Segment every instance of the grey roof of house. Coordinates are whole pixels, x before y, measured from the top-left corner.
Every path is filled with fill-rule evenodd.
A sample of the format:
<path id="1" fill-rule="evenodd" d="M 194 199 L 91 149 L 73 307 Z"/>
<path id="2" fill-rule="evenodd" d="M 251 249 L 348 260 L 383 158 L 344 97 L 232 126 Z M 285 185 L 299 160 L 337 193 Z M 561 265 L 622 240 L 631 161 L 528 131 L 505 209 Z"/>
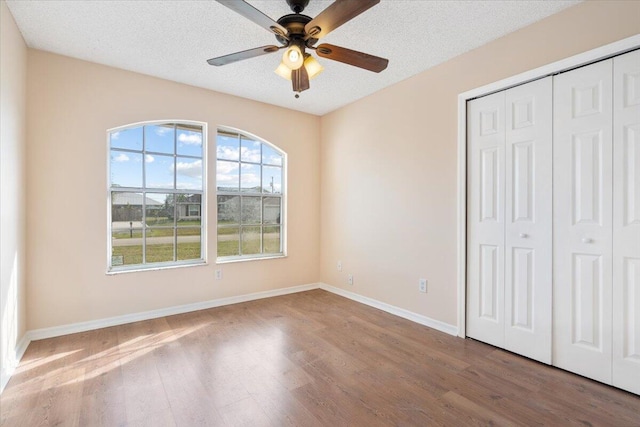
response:
<path id="1" fill-rule="evenodd" d="M 112 195 L 112 205 L 143 205 L 143 194 L 139 193 L 114 192 Z M 158 206 L 163 205 L 163 203 L 146 196 L 146 206 Z"/>

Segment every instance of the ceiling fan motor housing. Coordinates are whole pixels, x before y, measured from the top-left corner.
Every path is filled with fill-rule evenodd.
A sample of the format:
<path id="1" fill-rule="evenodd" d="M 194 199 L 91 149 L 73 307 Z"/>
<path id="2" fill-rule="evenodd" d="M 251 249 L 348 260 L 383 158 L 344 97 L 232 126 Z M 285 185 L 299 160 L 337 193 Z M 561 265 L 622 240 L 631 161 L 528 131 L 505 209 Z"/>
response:
<path id="1" fill-rule="evenodd" d="M 288 36 L 291 41 L 304 46 L 305 30 L 305 25 L 313 19 L 308 16 L 296 13 L 297 14 L 290 14 L 282 16 L 277 22 L 288 30 Z M 288 40 L 276 33 L 276 38 L 281 44 L 286 45 L 290 44 Z M 310 46 L 317 42 L 317 39 L 310 38 L 306 41 L 306 45 Z"/>

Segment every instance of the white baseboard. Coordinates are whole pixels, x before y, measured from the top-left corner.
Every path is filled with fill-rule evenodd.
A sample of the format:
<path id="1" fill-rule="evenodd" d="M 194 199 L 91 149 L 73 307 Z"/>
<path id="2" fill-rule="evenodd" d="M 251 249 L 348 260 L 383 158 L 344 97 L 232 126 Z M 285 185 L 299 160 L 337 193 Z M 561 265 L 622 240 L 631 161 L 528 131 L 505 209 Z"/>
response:
<path id="1" fill-rule="evenodd" d="M 30 342 L 26 333 L 17 344 L 15 350 L 13 360 L 8 361 L 10 365 L 5 367 L 0 378 L 0 395 L 4 390 L 23 356 Z"/>
<path id="2" fill-rule="evenodd" d="M 319 288 L 319 284 L 308 284 L 242 295 L 206 301 L 143 312 L 90 321 L 34 330 L 27 332 L 28 339 L 32 341 L 55 337 L 125 324 L 179 314 L 250 301 L 284 295 L 306 291 Z"/>
<path id="3" fill-rule="evenodd" d="M 417 323 L 457 337 L 459 329 L 455 326 L 397 307 L 377 300 L 354 293 L 346 290 L 322 283 L 320 283 L 319 288 L 364 304 Z"/>

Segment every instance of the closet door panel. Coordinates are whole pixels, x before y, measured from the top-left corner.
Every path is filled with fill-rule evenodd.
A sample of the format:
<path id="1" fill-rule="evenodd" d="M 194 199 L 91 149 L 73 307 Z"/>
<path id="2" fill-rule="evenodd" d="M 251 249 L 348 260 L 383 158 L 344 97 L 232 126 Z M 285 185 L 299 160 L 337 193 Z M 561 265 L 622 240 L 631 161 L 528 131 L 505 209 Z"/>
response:
<path id="1" fill-rule="evenodd" d="M 612 319 L 612 74 L 612 60 L 607 60 L 558 75 L 554 80 L 554 123 L 553 168 L 554 202 L 553 215 L 553 275 L 553 361 L 557 366 L 607 383 L 611 383 Z"/>
<path id="2" fill-rule="evenodd" d="M 548 364 L 551 360 L 552 286 L 552 255 L 550 250 L 552 243 L 552 78 L 548 77 L 506 91 L 506 133 L 505 256 L 505 348 L 509 350 Z"/>
<path id="3" fill-rule="evenodd" d="M 504 156 L 505 132 L 504 92 L 470 101 L 467 106 L 468 128 L 468 193 L 467 228 L 468 232 L 467 304 L 467 335 L 471 337 L 500 347 L 504 347 L 504 240 L 505 160 Z"/>
<path id="4" fill-rule="evenodd" d="M 614 58 L 614 109 L 613 152 L 614 158 L 613 237 L 613 384 L 640 395 L 640 51 L 634 51 L 618 57 Z"/>

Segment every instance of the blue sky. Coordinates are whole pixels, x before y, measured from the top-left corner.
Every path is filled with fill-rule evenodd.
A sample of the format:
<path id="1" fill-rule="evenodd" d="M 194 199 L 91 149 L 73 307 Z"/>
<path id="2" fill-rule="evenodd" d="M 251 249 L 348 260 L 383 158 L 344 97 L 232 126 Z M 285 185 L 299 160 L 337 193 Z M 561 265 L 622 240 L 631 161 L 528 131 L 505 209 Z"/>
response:
<path id="1" fill-rule="evenodd" d="M 143 143 L 143 130 L 146 153 L 144 157 L 146 173 L 146 184 L 148 188 L 169 189 L 174 188 L 174 169 L 176 173 L 176 185 L 178 189 L 197 190 L 202 190 L 202 160 L 182 156 L 202 156 L 202 133 L 183 129 L 176 130 L 170 125 L 148 125 L 146 126 L 123 130 L 111 133 L 110 137 L 111 151 L 111 176 L 112 184 L 136 187 L 142 186 L 142 168 L 143 154 L 116 150 L 120 148 L 141 151 Z M 174 159 L 173 152 L 177 150 L 177 155 Z"/>
<path id="2" fill-rule="evenodd" d="M 282 155 L 268 145 L 254 140 L 241 138 L 240 142 L 236 136 L 218 135 L 217 140 L 217 181 L 218 187 L 240 187 L 244 189 L 254 188 L 262 185 L 268 192 L 272 191 L 271 183 L 273 182 L 273 192 L 278 193 L 282 192 L 282 171 L 281 167 L 283 160 Z M 238 164 L 238 159 L 246 162 L 263 163 L 262 176 L 260 174 L 260 165 Z"/>

